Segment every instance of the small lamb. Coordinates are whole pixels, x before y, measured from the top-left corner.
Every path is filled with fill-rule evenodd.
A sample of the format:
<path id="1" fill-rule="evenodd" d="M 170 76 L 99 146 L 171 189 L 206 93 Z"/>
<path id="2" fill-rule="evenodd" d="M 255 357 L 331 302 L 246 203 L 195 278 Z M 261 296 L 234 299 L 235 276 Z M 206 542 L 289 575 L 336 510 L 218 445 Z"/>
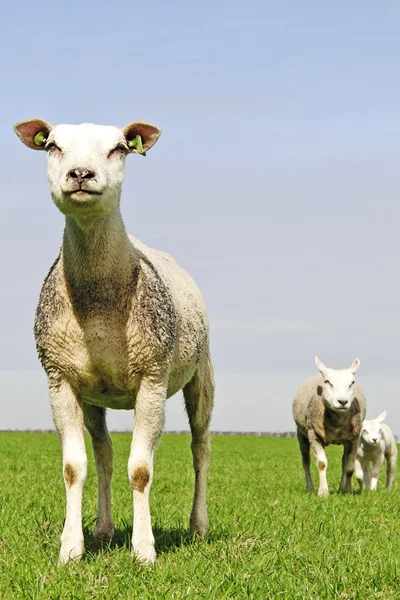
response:
<path id="1" fill-rule="evenodd" d="M 360 365 L 359 359 L 355 359 L 350 368 L 342 370 L 334 370 L 325 366 L 316 356 L 314 361 L 321 374 L 316 374 L 309 378 L 300 388 L 296 394 L 293 403 L 293 414 L 297 427 L 297 435 L 299 442 L 306 481 L 306 492 L 315 492 L 310 471 L 310 445 L 316 459 L 319 473 L 319 485 L 318 496 L 324 497 L 329 494 L 326 474 L 328 462 L 324 448 L 330 444 L 344 445 L 344 452 L 342 462 L 342 477 L 339 490 L 344 493 L 352 491 L 351 483 L 358 446 L 361 427 L 366 411 L 366 403 L 364 395 L 359 386 L 355 383 L 354 376 Z"/>
<path id="2" fill-rule="evenodd" d="M 386 410 L 373 420 L 364 420 L 355 465 L 355 475 L 362 491 L 364 485 L 366 490 L 376 490 L 381 468 L 386 457 L 387 464 L 386 477 L 386 488 L 391 489 L 393 482 L 396 468 L 398 449 L 393 434 L 389 426 L 383 423 L 386 417 Z M 370 465 L 372 461 L 372 470 Z"/>

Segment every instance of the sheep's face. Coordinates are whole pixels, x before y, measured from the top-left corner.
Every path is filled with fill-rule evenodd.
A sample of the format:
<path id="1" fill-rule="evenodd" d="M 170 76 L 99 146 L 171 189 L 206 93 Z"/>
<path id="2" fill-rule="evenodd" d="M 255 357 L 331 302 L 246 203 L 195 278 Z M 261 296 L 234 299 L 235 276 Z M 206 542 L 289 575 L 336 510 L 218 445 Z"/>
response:
<path id="1" fill-rule="evenodd" d="M 381 423 L 385 420 L 386 416 L 386 410 L 373 420 L 364 420 L 361 433 L 361 437 L 363 442 L 370 446 L 378 445 L 382 438 L 382 434 Z"/>
<path id="2" fill-rule="evenodd" d="M 322 391 L 323 400 L 328 408 L 336 412 L 347 411 L 351 406 L 354 399 L 355 389 L 355 384 L 354 375 L 359 367 L 360 361 L 356 358 L 350 368 L 342 370 L 335 370 L 327 367 L 316 357 L 315 362 L 323 378 Z"/>
<path id="3" fill-rule="evenodd" d="M 54 128 L 44 121 L 35 119 L 20 123 L 15 126 L 16 133 L 27 146 L 34 149 L 46 150 L 48 155 L 48 179 L 53 200 L 62 213 L 78 217 L 105 214 L 113 210 L 119 202 L 121 187 L 123 180 L 126 155 L 130 153 L 145 153 L 155 142 L 161 133 L 159 129 L 146 123 L 133 123 L 122 129 L 115 127 L 90 124 L 72 125 L 59 125 Z"/>

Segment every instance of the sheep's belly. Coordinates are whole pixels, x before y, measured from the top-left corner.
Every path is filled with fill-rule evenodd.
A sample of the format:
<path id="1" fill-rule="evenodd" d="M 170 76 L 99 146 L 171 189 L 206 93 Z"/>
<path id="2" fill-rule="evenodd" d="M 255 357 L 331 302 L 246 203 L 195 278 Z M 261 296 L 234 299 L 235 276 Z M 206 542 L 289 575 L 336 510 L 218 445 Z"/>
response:
<path id="1" fill-rule="evenodd" d="M 109 390 L 102 392 L 86 388 L 81 388 L 81 394 L 83 402 L 89 404 L 105 408 L 128 410 L 135 408 L 135 400 L 134 395 L 131 391 Z"/>

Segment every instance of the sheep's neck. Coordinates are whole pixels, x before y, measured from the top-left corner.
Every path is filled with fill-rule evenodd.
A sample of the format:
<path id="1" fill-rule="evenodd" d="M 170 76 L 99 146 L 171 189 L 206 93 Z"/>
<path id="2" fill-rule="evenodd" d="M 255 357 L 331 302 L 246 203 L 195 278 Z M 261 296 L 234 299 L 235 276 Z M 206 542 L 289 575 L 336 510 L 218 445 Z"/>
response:
<path id="1" fill-rule="evenodd" d="M 118 207 L 111 213 L 79 220 L 67 215 L 63 239 L 62 253 L 64 272 L 70 284 L 107 279 L 111 278 L 121 282 L 125 281 L 131 269 L 133 259 L 130 250 L 130 243 L 119 209 Z"/>

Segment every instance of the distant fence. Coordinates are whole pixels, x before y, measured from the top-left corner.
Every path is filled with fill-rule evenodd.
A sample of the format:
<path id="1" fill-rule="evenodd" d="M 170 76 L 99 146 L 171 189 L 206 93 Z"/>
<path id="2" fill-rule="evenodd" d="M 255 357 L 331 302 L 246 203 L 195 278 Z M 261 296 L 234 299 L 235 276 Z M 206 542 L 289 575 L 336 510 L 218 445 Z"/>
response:
<path id="1" fill-rule="evenodd" d="M 236 431 L 211 431 L 211 435 L 218 436 L 244 436 L 267 437 L 292 438 L 296 437 L 295 432 L 258 432 Z M 24 430 L 8 429 L 6 430 L 0 430 L 1 431 L 8 431 L 30 433 L 56 433 L 55 429 L 32 429 Z M 190 434 L 190 431 L 186 430 L 170 430 L 163 433 L 168 434 Z M 132 430 L 125 430 L 121 431 L 110 431 L 114 434 L 127 433 L 132 433 Z"/>
<path id="2" fill-rule="evenodd" d="M 240 431 L 211 431 L 211 435 L 218 436 L 243 436 L 266 437 L 273 437 L 291 439 L 296 437 L 296 432 L 262 432 Z M 1 430 L 0 428 L 0 432 L 13 432 L 36 433 L 57 433 L 54 429 L 49 430 L 47 429 L 35 429 L 21 430 L 11 429 Z M 186 430 L 170 430 L 163 433 L 166 434 L 190 434 L 190 431 Z M 117 434 L 127 434 L 132 433 L 132 430 L 122 430 L 120 431 L 110 431 L 110 433 Z M 394 433 L 395 442 L 399 444 L 399 436 Z"/>

